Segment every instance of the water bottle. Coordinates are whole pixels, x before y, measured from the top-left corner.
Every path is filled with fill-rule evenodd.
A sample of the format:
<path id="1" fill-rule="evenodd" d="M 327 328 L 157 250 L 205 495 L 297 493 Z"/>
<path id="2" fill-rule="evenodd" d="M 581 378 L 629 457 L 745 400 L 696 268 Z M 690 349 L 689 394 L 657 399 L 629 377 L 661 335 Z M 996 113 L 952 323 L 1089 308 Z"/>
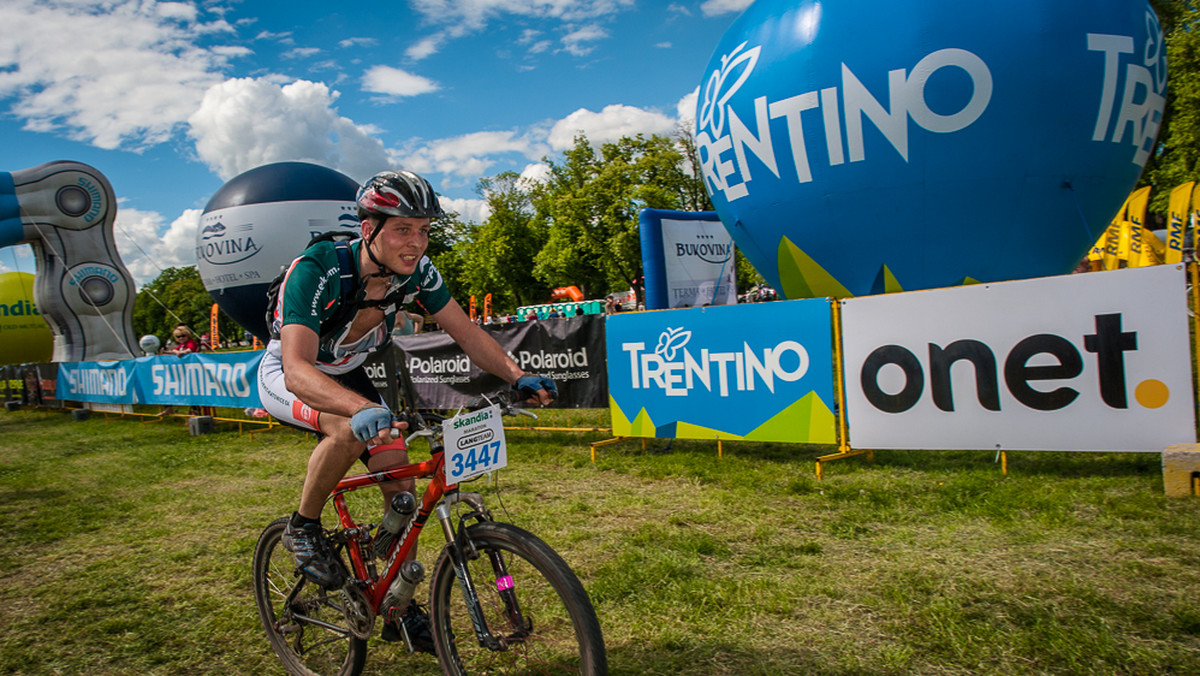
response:
<path id="1" fill-rule="evenodd" d="M 397 617 L 403 614 L 414 594 L 416 586 L 424 579 L 424 567 L 418 560 L 411 560 L 403 563 L 400 568 L 399 573 L 393 582 L 384 598 L 381 608 L 390 615 L 393 608 Z"/>
<path id="2" fill-rule="evenodd" d="M 405 490 L 392 497 L 391 501 L 391 507 L 385 514 L 378 528 L 374 541 L 374 548 L 377 555 L 381 559 L 386 557 L 390 546 L 395 537 L 402 532 L 412 518 L 416 508 L 416 501 L 413 495 Z"/>

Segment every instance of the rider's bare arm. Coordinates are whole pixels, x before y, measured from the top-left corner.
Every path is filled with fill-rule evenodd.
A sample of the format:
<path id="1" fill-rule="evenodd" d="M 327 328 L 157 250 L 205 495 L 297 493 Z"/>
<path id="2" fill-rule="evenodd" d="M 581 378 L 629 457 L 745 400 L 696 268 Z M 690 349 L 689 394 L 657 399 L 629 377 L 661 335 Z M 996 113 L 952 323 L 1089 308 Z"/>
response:
<path id="1" fill-rule="evenodd" d="M 476 365 L 511 384 L 515 383 L 521 376 L 526 375 L 497 342 L 477 325 L 473 323 L 457 302 L 452 299 L 443 309 L 433 315 L 439 324 L 455 341 Z M 540 390 L 539 401 L 542 405 L 548 404 L 552 401 L 550 395 Z"/>
<path id="2" fill-rule="evenodd" d="M 281 360 L 287 388 L 301 400 L 315 410 L 349 418 L 366 404 L 377 404 L 346 388 L 315 367 L 319 345 L 319 336 L 311 329 L 299 324 L 289 324 L 282 327 L 280 336 L 281 346 Z"/>

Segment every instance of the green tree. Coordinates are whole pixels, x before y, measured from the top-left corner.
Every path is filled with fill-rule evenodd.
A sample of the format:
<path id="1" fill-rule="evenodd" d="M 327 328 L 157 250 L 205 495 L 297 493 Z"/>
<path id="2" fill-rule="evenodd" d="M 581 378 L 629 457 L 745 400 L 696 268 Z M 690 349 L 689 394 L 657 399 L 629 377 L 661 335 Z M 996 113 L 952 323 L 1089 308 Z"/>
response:
<path id="1" fill-rule="evenodd" d="M 207 334 L 213 300 L 204 287 L 196 266 L 167 268 L 155 279 L 142 287 L 135 299 L 132 324 L 135 332 L 139 337 L 150 334 L 156 335 L 165 345 L 177 323 L 185 323 L 196 335 Z M 218 319 L 221 333 L 241 339 L 243 328 L 221 310 Z"/>
<path id="2" fill-rule="evenodd" d="M 478 193 L 486 199 L 490 212 L 486 221 L 472 232 L 469 249 L 463 252 L 464 268 L 462 278 L 469 292 L 481 299 L 487 292 L 493 295 L 493 308 L 499 311 L 511 311 L 520 306 L 541 302 L 549 298 L 550 287 L 533 276 L 534 258 L 541 249 L 546 230 L 534 220 L 530 194 L 519 175 L 513 172 L 505 172 L 495 177 L 482 179 L 478 186 Z"/>
<path id="3" fill-rule="evenodd" d="M 481 179 L 476 190 L 487 202 L 490 214 L 482 224 L 467 224 L 455 218 L 439 223 L 433 232 L 440 235 L 442 241 L 436 246 L 431 235 L 429 255 L 460 302 L 466 307 L 468 296 L 475 295 L 480 309 L 485 295 L 491 293 L 493 312 L 510 312 L 520 306 L 544 301 L 549 298 L 549 287 L 532 275 L 533 259 L 540 249 L 546 233 L 533 222 L 533 211 L 528 190 L 516 172 L 505 172 L 495 177 Z"/>
<path id="4" fill-rule="evenodd" d="M 565 152 L 562 163 L 550 162 L 550 179 L 534 191 L 535 221 L 548 232 L 546 243 L 536 258 L 535 275 L 549 286 L 577 285 L 591 298 L 614 290 L 640 286 L 642 273 L 638 215 L 642 208 L 681 210 L 709 206 L 693 167 L 687 164 L 680 140 L 660 135 L 638 135 L 603 144 L 597 152 L 583 135 L 576 138 L 574 147 Z"/>
<path id="5" fill-rule="evenodd" d="M 1200 179 L 1200 10 L 1194 0 L 1152 0 L 1151 4 L 1161 21 L 1166 43 L 1169 79 L 1166 106 L 1158 137 L 1158 146 L 1148 162 L 1139 184 L 1153 186 L 1151 210 L 1165 214 L 1170 190 L 1181 183 Z"/>

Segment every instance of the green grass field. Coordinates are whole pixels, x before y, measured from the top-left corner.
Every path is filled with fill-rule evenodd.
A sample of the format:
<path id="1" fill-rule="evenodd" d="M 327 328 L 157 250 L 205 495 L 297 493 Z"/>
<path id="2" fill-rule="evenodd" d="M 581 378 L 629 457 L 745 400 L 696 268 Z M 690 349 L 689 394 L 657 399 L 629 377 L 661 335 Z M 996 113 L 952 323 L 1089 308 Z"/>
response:
<path id="1" fill-rule="evenodd" d="M 510 432 L 509 468 L 485 492 L 498 517 L 537 533 L 564 556 L 587 586 L 603 624 L 612 674 L 1200 674 L 1200 498 L 1166 499 L 1158 454 L 1011 453 L 1006 477 L 988 452 L 885 452 L 830 464 L 823 482 L 814 480 L 813 460 L 829 450 L 770 444 L 726 444 L 720 459 L 714 443 L 652 441 L 647 452 L 635 441 L 604 447 L 592 465 L 588 445 L 603 433 Z M 132 418 L 77 422 L 59 411 L 0 412 L 0 674 L 282 674 L 258 624 L 249 578 L 252 549 L 262 526 L 294 508 L 312 440 L 290 430 L 239 436 L 234 430 L 192 438 L 180 420 L 144 425 Z M 436 660 L 372 640 L 367 674 L 438 674 Z M 376 521 L 381 509 L 377 494 L 361 491 L 362 521 Z M 437 550 L 437 529 L 426 529 L 422 558 L 429 564 Z"/>

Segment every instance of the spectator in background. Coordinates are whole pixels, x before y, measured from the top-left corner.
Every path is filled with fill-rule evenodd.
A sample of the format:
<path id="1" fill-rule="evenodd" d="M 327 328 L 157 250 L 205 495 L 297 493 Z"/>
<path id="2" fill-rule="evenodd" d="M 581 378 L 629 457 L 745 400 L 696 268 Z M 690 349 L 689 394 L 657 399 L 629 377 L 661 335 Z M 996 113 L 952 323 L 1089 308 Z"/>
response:
<path id="1" fill-rule="evenodd" d="M 186 325 L 181 323 L 176 326 L 171 334 L 176 347 L 172 349 L 165 350 L 163 354 L 173 354 L 182 357 L 187 354 L 199 352 L 201 348 L 200 344 L 195 335 Z M 160 416 L 174 414 L 173 406 L 168 405 L 156 414 Z M 191 415 L 199 415 L 200 411 L 198 407 L 194 406 L 190 408 Z"/>
<path id="2" fill-rule="evenodd" d="M 165 352 L 179 356 L 200 351 L 200 344 L 195 335 L 187 326 L 181 323 L 177 325 L 173 331 L 172 336 L 173 340 L 176 345 L 174 349 Z"/>

